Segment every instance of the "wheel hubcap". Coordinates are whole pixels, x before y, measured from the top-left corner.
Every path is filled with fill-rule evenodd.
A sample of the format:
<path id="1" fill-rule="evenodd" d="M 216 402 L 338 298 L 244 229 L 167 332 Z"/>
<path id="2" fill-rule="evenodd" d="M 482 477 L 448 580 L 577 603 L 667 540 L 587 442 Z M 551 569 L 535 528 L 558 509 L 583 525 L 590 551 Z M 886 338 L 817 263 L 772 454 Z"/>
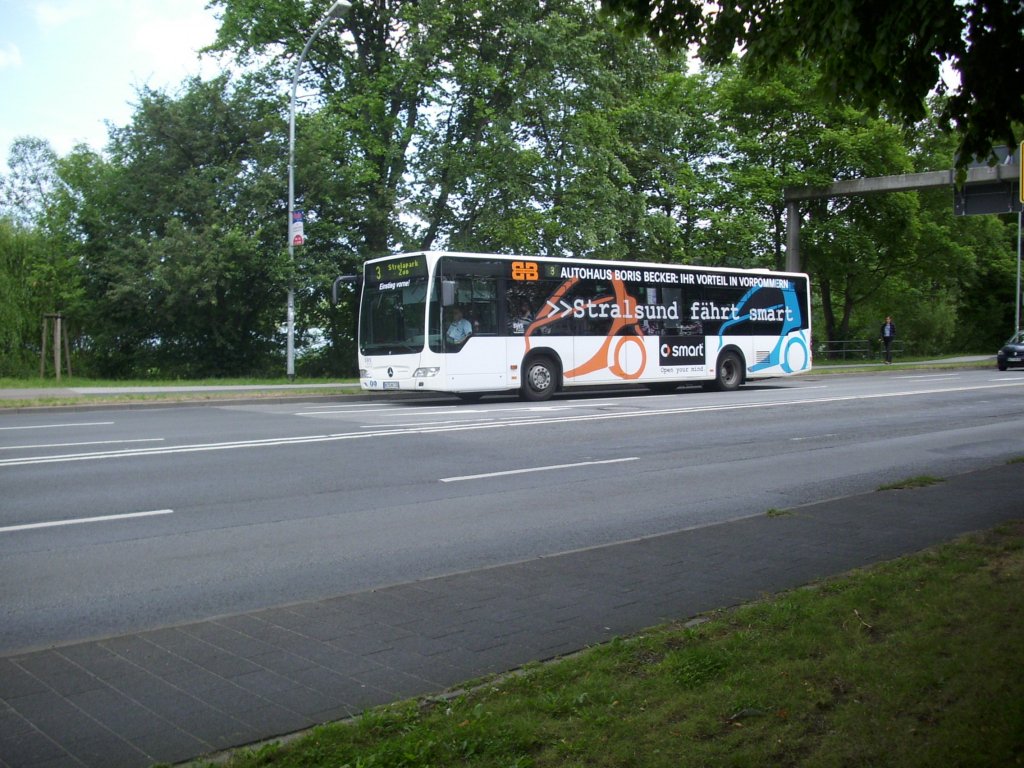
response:
<path id="1" fill-rule="evenodd" d="M 551 381 L 550 371 L 542 365 L 531 366 L 529 380 L 531 385 L 535 390 L 540 391 L 547 389 L 550 385 Z"/>

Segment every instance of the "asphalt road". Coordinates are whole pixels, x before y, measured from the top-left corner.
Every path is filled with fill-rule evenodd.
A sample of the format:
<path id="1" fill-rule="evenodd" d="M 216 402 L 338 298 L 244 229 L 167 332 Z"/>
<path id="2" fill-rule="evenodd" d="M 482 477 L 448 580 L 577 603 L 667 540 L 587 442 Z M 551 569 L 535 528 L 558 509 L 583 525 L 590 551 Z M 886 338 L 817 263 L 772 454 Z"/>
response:
<path id="1" fill-rule="evenodd" d="M 535 405 L 493 397 L 469 406 L 450 399 L 345 398 L 307 402 L 2 413 L 0 421 L 0 653 L 9 653 L 290 603 L 532 558 L 737 518 L 873 488 L 920 473 L 944 476 L 1024 456 L 1024 373 L 968 370 L 776 380 L 725 394 L 689 389 L 669 396 L 601 391 Z"/>

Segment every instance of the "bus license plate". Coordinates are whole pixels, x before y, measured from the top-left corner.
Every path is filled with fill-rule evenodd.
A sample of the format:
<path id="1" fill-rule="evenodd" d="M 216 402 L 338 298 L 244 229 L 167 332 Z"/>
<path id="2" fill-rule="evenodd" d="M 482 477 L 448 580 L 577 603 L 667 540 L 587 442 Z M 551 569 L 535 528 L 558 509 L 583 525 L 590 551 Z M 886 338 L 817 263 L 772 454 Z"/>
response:
<path id="1" fill-rule="evenodd" d="M 399 389 L 399 382 L 393 381 L 384 381 L 383 384 L 383 389 L 387 390 L 388 389 Z"/>

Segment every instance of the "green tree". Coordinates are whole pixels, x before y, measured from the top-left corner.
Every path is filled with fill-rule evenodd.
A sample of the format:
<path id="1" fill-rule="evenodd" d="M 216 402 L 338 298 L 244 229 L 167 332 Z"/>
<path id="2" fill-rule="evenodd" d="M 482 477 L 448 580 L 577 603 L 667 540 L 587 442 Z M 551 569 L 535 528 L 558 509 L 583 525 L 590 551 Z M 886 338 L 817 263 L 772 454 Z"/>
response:
<path id="1" fill-rule="evenodd" d="M 9 219 L 0 217 L 0 376 L 21 376 L 30 372 L 38 360 L 39 324 L 42 312 L 31 287 L 33 266 L 43 260 L 47 245 L 35 230 L 17 226 Z"/>
<path id="2" fill-rule="evenodd" d="M 422 245 L 440 240 L 457 249 L 526 252 L 554 255 L 569 253 L 580 256 L 670 258 L 664 250 L 656 256 L 635 237 L 646 228 L 649 214 L 666 230 L 663 211 L 671 207 L 662 177 L 674 178 L 676 160 L 669 151 L 656 148 L 661 139 L 674 139 L 687 113 L 678 111 L 681 78 L 675 77 L 680 61 L 658 56 L 649 45 L 627 41 L 605 24 L 596 23 L 584 3 L 568 1 L 539 7 L 534 3 L 517 3 L 481 11 L 473 17 L 485 33 L 480 44 L 464 48 L 457 66 L 434 103 L 440 117 L 427 133 L 416 165 L 425 181 L 413 204 L 424 225 Z M 661 195 L 659 203 L 649 206 L 647 196 Z M 645 136 L 644 129 L 659 131 Z"/>
<path id="3" fill-rule="evenodd" d="M 131 124 L 113 131 L 108 160 L 80 151 L 63 168 L 69 191 L 61 203 L 68 222 L 63 236 L 78 251 L 91 310 L 85 329 L 98 370 L 107 375 L 227 375 L 271 370 L 279 350 L 278 321 L 283 317 L 286 271 L 280 223 L 283 219 L 279 185 L 270 181 L 275 151 L 269 137 L 281 134 L 278 116 L 244 86 L 232 87 L 225 76 L 208 82 L 192 79 L 178 98 L 159 91 L 143 90 Z"/>
<path id="4" fill-rule="evenodd" d="M 352 271 L 365 258 L 397 250 L 433 248 L 610 256 L 653 255 L 641 238 L 649 230 L 663 238 L 656 257 L 668 259 L 678 248 L 677 224 L 667 212 L 682 210 L 670 200 L 688 193 L 677 180 L 674 157 L 655 145 L 677 131 L 672 115 L 684 79 L 653 97 L 649 91 L 681 67 L 679 59 L 657 56 L 649 44 L 624 39 L 580 0 L 557 0 L 539 5 L 531 0 L 468 0 L 458 3 L 430 0 L 420 3 L 380 2 L 354 5 L 344 20 L 329 23 L 312 47 L 300 76 L 303 92 L 321 95 L 305 102 L 298 115 L 296 190 L 308 217 L 309 244 L 298 253 L 300 315 L 307 326 L 327 328 L 335 349 L 350 344 L 353 328 L 340 326 L 325 309 L 324 295 L 335 274 Z M 282 98 L 300 48 L 326 10 L 326 4 L 294 1 L 215 0 L 223 15 L 215 50 L 233 53 L 242 64 L 258 58 L 269 63 L 259 73 L 267 95 Z M 639 115 L 659 97 L 666 101 L 644 126 Z M 641 135 L 658 120 L 659 137 Z M 691 107 L 682 115 L 695 122 L 700 111 Z M 644 141 L 643 153 L 629 146 L 634 138 Z M 651 205 L 642 195 L 659 196 Z"/>
<path id="5" fill-rule="evenodd" d="M 747 62 L 721 68 L 717 91 L 720 104 L 712 119 L 721 126 L 726 149 L 718 170 L 722 182 L 718 199 L 711 211 L 714 262 L 745 266 L 783 268 L 786 225 L 782 191 L 785 186 L 823 185 L 837 179 L 896 174 L 920 169 L 920 137 L 856 108 L 821 98 L 817 70 L 811 67 L 787 67 L 774 78 L 751 76 Z M 901 335 L 923 349 L 935 349 L 952 341 L 961 307 L 955 275 L 971 275 L 976 264 L 973 254 L 959 246 L 950 208 L 926 211 L 917 192 L 817 200 L 801 206 L 803 268 L 812 275 L 819 339 L 832 341 L 875 337 L 881 317 L 891 313 L 900 317 Z"/>
<path id="6" fill-rule="evenodd" d="M 960 262 L 969 266 L 950 273 L 950 299 L 956 306 L 955 325 L 942 348 L 974 352 L 993 352 L 1015 331 L 1017 324 L 1014 317 L 1017 273 L 1017 223 L 1014 216 L 1008 223 L 995 216 L 956 217 L 951 221 L 940 215 L 932 226 L 938 230 L 940 242 L 956 251 Z M 935 205 L 939 210 L 948 209 L 949 197 L 932 195 Z"/>
<path id="7" fill-rule="evenodd" d="M 299 76 L 302 99 L 297 117 L 296 162 L 296 206 L 307 211 L 307 243 L 296 252 L 297 328 L 325 327 L 331 341 L 329 350 L 350 351 L 353 333 L 351 306 L 340 312 L 327 311 L 325 295 L 336 274 L 353 271 L 363 259 L 417 244 L 415 219 L 407 207 L 413 186 L 421 183 L 409 165 L 424 135 L 430 97 L 446 73 L 446 51 L 456 51 L 465 43 L 473 10 L 445 3 L 404 3 L 397 0 L 354 5 L 345 18 L 327 25 L 309 52 Z M 290 83 L 300 51 L 327 9 L 328 3 L 299 0 L 216 0 L 211 4 L 220 8 L 221 24 L 212 51 L 232 53 L 241 64 L 263 62 L 256 76 L 265 99 L 276 99 L 283 114 L 288 107 L 285 84 Z"/>
<path id="8" fill-rule="evenodd" d="M 536 250 L 544 254 L 682 261 L 686 244 L 685 228 L 700 187 L 685 188 L 685 180 L 694 178 L 692 166 L 707 143 L 691 122 L 700 82 L 681 73 L 684 63 L 681 58 L 659 56 L 650 46 L 625 39 L 605 24 L 593 24 L 585 4 L 573 3 L 559 17 L 545 16 L 538 32 L 550 52 L 543 75 L 523 102 L 523 118 L 515 128 L 521 144 L 533 150 L 535 161 L 530 207 L 544 214 Z"/>
<path id="9" fill-rule="evenodd" d="M 919 193 L 921 209 L 921 253 L 931 273 L 912 280 L 906 289 L 913 295 L 925 288 L 932 293 L 931 301 L 915 305 L 921 308 L 905 325 L 914 338 L 926 340 L 934 348 L 974 352 L 991 351 L 999 346 L 1016 328 L 1014 319 L 1017 245 L 1017 217 L 988 215 L 958 216 L 952 215 L 952 199 L 948 190 L 932 190 Z M 955 142 L 929 119 L 917 124 L 912 138 L 915 171 L 946 169 Z M 941 100 L 935 106 L 936 114 L 942 110 Z"/>
<path id="10" fill-rule="evenodd" d="M 31 137 L 22 137 L 13 142 L 8 160 L 9 175 L 0 178 L 0 220 L 5 228 L 0 243 L 0 281 L 4 283 L 0 335 L 9 355 L 6 366 L 9 371 L 34 369 L 27 361 L 39 353 L 40 327 L 44 314 L 62 313 L 74 329 L 78 322 L 80 286 L 74 255 L 65 248 L 51 225 L 50 205 L 64 189 L 59 173 L 60 160 L 47 141 Z"/>
<path id="11" fill-rule="evenodd" d="M 694 46 L 707 64 L 723 64 L 739 46 L 745 58 L 760 75 L 771 76 L 790 63 L 812 62 L 822 73 L 821 90 L 831 98 L 872 110 L 883 108 L 908 124 L 926 117 L 927 97 L 935 89 L 946 90 L 940 68 L 948 65 L 957 71 L 960 84 L 953 88 L 942 115 L 960 133 L 959 152 L 964 159 L 988 156 L 993 143 L 1015 144 L 1014 124 L 1024 123 L 1024 102 L 1019 85 L 1024 77 L 1024 4 L 1010 0 L 923 0 L 914 4 L 841 0 L 776 0 L 770 3 L 745 0 L 715 8 L 699 0 L 602 0 L 602 7 L 616 17 L 624 28 L 644 33 L 661 46 L 678 51 Z"/>
<path id="12" fill-rule="evenodd" d="M 840 110 L 830 110 L 816 97 L 814 89 L 816 74 L 811 68 L 790 67 L 777 78 L 762 80 L 752 77 L 747 67 L 734 60 L 719 69 L 716 84 L 718 106 L 712 117 L 718 127 L 723 147 L 712 169 L 720 180 L 718 193 L 710 207 L 711 232 L 708 238 L 711 263 L 740 267 L 784 268 L 785 214 L 782 192 L 784 187 L 824 183 L 834 162 L 818 153 L 829 122 L 848 128 L 849 121 Z"/>
<path id="13" fill-rule="evenodd" d="M 702 72 L 687 74 L 680 60 L 663 61 L 649 82 L 624 89 L 628 99 L 615 112 L 617 152 L 631 179 L 627 189 L 633 201 L 625 210 L 631 213 L 618 235 L 626 246 L 626 255 L 645 260 L 702 264 L 728 264 L 716 250 L 709 224 L 716 212 L 715 207 L 721 180 L 714 161 L 726 151 L 725 138 L 716 121 L 707 117 L 717 110 L 716 73 Z"/>
<path id="14" fill-rule="evenodd" d="M 0 178 L 0 215 L 8 218 L 24 227 L 32 227 L 40 222 L 46 206 L 48 198 L 59 184 L 56 171 L 57 155 L 47 141 L 33 137 L 20 137 L 12 143 L 8 157 L 9 175 Z"/>

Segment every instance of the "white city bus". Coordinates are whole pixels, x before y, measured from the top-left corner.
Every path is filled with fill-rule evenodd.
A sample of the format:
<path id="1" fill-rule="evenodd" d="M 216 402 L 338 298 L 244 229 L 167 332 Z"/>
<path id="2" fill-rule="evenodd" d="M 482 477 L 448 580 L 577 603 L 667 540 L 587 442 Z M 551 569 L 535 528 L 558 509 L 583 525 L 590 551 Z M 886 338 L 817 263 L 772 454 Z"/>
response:
<path id="1" fill-rule="evenodd" d="M 629 262 L 446 252 L 417 252 L 366 261 L 362 282 L 358 337 L 360 380 L 362 390 L 449 392 L 470 400 L 486 392 L 517 391 L 527 400 L 545 400 L 557 391 L 571 387 L 633 383 L 668 392 L 683 383 L 696 382 L 727 391 L 750 379 L 783 376 L 811 369 L 810 284 L 805 274 Z"/>

